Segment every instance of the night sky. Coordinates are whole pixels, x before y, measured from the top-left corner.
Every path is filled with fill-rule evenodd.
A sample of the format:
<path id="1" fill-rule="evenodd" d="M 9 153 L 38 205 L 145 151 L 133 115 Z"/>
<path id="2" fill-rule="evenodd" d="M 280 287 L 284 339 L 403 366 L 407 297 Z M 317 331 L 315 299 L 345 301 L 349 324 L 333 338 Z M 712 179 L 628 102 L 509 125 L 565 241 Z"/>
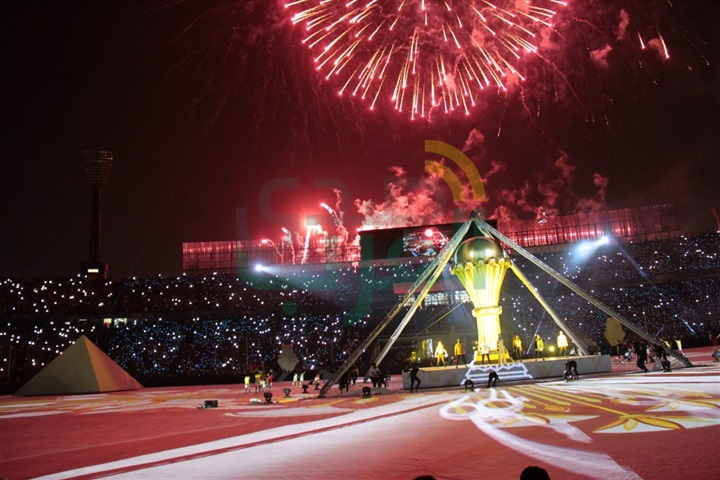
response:
<path id="1" fill-rule="evenodd" d="M 173 275 L 181 272 L 181 242 L 281 237 L 281 226 L 303 233 L 306 215 L 316 218 L 333 234 L 330 215 L 318 205 L 323 202 L 335 207 L 339 190 L 344 223 L 351 232 L 363 222 L 354 200 L 386 203 L 388 181 L 403 187 L 393 200 L 410 202 L 408 209 L 416 208 L 412 194 L 437 188 L 437 197 L 447 199 L 450 190 L 427 179 L 424 168 L 426 138 L 441 140 L 464 149 L 485 179 L 487 216 L 500 214 L 532 219 L 541 210 L 553 215 L 595 208 L 621 208 L 671 202 L 677 205 L 682 226 L 692 232 L 716 227 L 710 207 L 720 207 L 720 139 L 720 34 L 717 30 L 720 7 L 718 0 L 659 1 L 577 0 L 558 13 L 546 48 L 520 61 L 527 80 L 511 85 L 504 94 L 489 88 L 469 114 L 434 111 L 426 118 L 411 120 L 383 97 L 372 112 L 366 102 L 337 94 L 337 86 L 314 71 L 311 51 L 301 45 L 302 27 L 293 25 L 279 0 L 182 0 L 149 2 L 27 0 L 0 4 L 2 123 L 0 146 L 3 169 L 1 195 L 0 275 L 20 277 L 74 276 L 88 255 L 92 191 L 83 174 L 83 149 L 112 150 L 116 161 L 104 190 L 102 259 L 110 263 L 110 277 Z M 661 37 L 671 57 L 665 59 L 657 47 Z M 637 38 L 655 42 L 642 51 Z M 619 33 L 624 20 L 629 23 L 625 36 Z"/>

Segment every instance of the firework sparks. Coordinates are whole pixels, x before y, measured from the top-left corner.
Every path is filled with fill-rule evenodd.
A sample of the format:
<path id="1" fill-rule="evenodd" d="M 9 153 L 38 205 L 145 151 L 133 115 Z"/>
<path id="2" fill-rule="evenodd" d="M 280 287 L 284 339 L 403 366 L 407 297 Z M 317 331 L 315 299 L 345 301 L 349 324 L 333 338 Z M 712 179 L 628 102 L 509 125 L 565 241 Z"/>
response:
<path id="1" fill-rule="evenodd" d="M 504 91 L 514 82 L 524 80 L 520 65 L 523 56 L 537 52 L 541 32 L 551 27 L 557 9 L 566 6 L 565 2 L 554 0 L 497 0 L 493 2 L 477 0 L 300 0 L 284 5 L 292 15 L 292 23 L 304 25 L 306 35 L 302 42 L 314 52 L 316 68 L 328 80 L 338 81 L 340 95 L 347 92 L 370 102 L 371 110 L 381 98 L 389 98 L 396 110 L 409 114 L 411 118 L 424 117 L 434 108 L 440 108 L 447 114 L 458 111 L 468 115 L 484 89 Z"/>
<path id="2" fill-rule="evenodd" d="M 331 207 L 324 203 L 321 203 L 321 207 L 325 209 L 331 216 L 333 223 L 342 239 L 343 243 L 347 243 L 349 235 L 349 233 L 347 229 L 343 223 L 343 213 L 340 207 L 342 202 L 341 191 L 337 189 L 333 189 L 336 196 L 336 203 L 335 210 Z"/>

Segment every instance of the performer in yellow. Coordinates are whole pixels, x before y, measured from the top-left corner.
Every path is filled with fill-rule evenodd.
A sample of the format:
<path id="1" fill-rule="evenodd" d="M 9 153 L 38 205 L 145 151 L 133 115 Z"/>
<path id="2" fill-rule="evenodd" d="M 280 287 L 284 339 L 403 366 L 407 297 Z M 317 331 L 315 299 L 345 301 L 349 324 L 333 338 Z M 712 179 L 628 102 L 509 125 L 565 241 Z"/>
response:
<path id="1" fill-rule="evenodd" d="M 443 341 L 438 341 L 438 343 L 435 351 L 435 355 L 437 359 L 437 367 L 438 365 L 439 367 L 442 362 L 442 366 L 446 366 L 445 357 L 447 356 L 447 352 L 442 342 Z"/>
<path id="2" fill-rule="evenodd" d="M 514 359 L 519 362 L 522 361 L 522 341 L 519 335 L 515 335 L 513 338 L 512 343 L 514 354 Z"/>
<path id="3" fill-rule="evenodd" d="M 455 359 L 456 363 L 456 368 L 458 368 L 461 358 L 463 364 L 467 364 L 465 353 L 465 348 L 462 339 L 458 338 L 454 348 Z"/>
<path id="4" fill-rule="evenodd" d="M 537 361 L 538 355 L 544 360 L 544 353 L 543 355 L 544 347 L 544 343 L 542 339 L 538 333 L 535 337 L 534 343 L 535 355 L 535 361 Z"/>
<path id="5" fill-rule="evenodd" d="M 568 340 L 564 333 L 561 330 L 557 338 L 557 344 L 559 351 L 559 356 L 563 357 L 567 356 L 568 346 Z"/>

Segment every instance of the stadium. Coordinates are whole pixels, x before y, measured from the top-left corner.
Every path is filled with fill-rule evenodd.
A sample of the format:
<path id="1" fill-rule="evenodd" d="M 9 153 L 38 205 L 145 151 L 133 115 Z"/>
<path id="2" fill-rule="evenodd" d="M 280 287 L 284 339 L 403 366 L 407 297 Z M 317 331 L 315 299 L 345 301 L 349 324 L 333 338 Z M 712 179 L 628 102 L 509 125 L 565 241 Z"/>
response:
<path id="1" fill-rule="evenodd" d="M 527 480 L 716 478 L 720 421 L 720 222 L 718 189 L 717 2 L 513 0 L 304 0 L 64 2 L 6 2 L 2 17 L 8 67 L 1 78 L 4 103 L 2 235 L 0 254 L 0 479 L 351 478 L 450 480 L 484 477 Z"/>
<path id="2" fill-rule="evenodd" d="M 88 337 L 145 386 L 196 383 L 238 383 L 245 374 L 260 368 L 280 370 L 276 362 L 284 344 L 291 344 L 299 360 L 298 367 L 312 376 L 318 370 L 330 371 L 343 362 L 409 288 L 452 232 L 453 224 L 360 232 L 359 244 L 346 246 L 325 232 L 310 237 L 307 249 L 296 243 L 295 264 L 288 253 L 269 241 L 186 243 L 183 247 L 183 276 L 113 280 L 80 276 L 62 279 L 6 279 L 2 281 L 3 328 L 2 335 L 4 391 L 12 393 L 83 334 Z M 716 231 L 688 236 L 680 233 L 671 205 L 582 216 L 560 217 L 553 226 L 520 224 L 504 226 L 510 237 L 532 250 L 543 261 L 657 338 L 665 340 L 679 339 L 688 347 L 709 344 L 709 337 L 720 333 L 717 297 L 720 268 L 719 239 Z M 451 344 L 458 337 L 471 339 L 474 326 L 468 295 L 448 274 L 431 289 L 386 361 L 386 368 L 397 375 L 411 356 L 429 364 L 432 356 L 420 351 L 423 339 L 442 339 Z M 605 336 L 607 315 L 551 280 L 525 259 L 514 260 L 593 353 L 615 353 Z M 552 346 L 558 329 L 521 283 L 510 276 L 501 290 L 502 328 L 508 336 L 520 335 L 529 356 L 531 339 L 538 333 Z M 385 344 L 391 325 L 360 361 L 367 369 L 379 344 Z"/>
<path id="3" fill-rule="evenodd" d="M 4 429 L 14 438 L 2 464 L 9 478 L 70 478 L 115 475 L 124 478 L 158 478 L 183 475 L 187 468 L 215 478 L 234 478 L 237 472 L 232 465 L 281 441 L 285 454 L 299 462 L 305 448 L 277 438 L 250 448 L 241 438 L 258 438 L 289 427 L 304 439 L 312 428 L 320 428 L 317 448 L 331 452 L 326 436 L 351 426 L 353 435 L 366 436 L 353 420 L 343 424 L 334 414 L 362 407 L 362 402 L 380 402 L 364 413 L 391 408 L 405 415 L 439 407 L 442 419 L 471 419 L 487 436 L 513 452 L 509 460 L 518 471 L 530 457 L 560 478 L 575 468 L 585 468 L 587 478 L 642 478 L 626 472 L 631 467 L 640 472 L 664 471 L 667 465 L 605 458 L 568 462 L 559 458 L 578 453 L 572 445 L 542 446 L 555 454 L 527 453 L 537 448 L 535 436 L 504 438 L 496 426 L 497 404 L 515 405 L 531 389 L 558 385 L 558 377 L 515 382 L 499 367 L 502 398 L 491 388 L 486 403 L 472 406 L 479 412 L 495 404 L 481 419 L 466 415 L 468 391 L 483 396 L 481 385 L 456 384 L 452 388 L 433 389 L 430 370 L 453 372 L 437 365 L 432 345 L 440 340 L 451 346 L 456 337 L 470 344 L 476 332 L 470 295 L 446 269 L 419 302 L 411 286 L 448 244 L 461 223 L 361 231 L 354 243 L 312 225 L 305 237 L 290 235 L 274 240 L 184 243 L 182 276 L 107 280 L 101 275 L 81 275 L 69 278 L 5 279 L 0 284 L 3 391 L 25 397 L 3 397 Z M 511 240 L 533 252 L 533 256 L 633 322 L 632 326 L 685 355 L 696 367 L 712 362 L 710 345 L 717 345 L 720 313 L 720 236 L 716 231 L 689 235 L 680 232 L 672 204 L 554 218 L 551 222 L 519 222 L 499 226 Z M 595 389 L 594 399 L 618 388 L 612 377 L 638 374 L 632 358 L 639 338 L 521 256 L 509 255 L 582 345 L 571 345 L 570 359 L 580 350 L 612 362 L 609 374 L 582 374 L 583 382 L 561 383 Z M 537 362 L 532 339 L 538 334 L 546 343 L 548 363 L 566 362 L 555 350 L 558 328 L 523 282 L 509 275 L 500 291 L 501 325 L 506 338 L 520 336 L 524 349 L 516 364 Z M 58 379 L 42 375 L 84 339 L 98 388 L 89 390 L 73 383 L 90 367 L 73 353 L 75 364 L 61 375 L 68 383 L 57 388 Z M 87 439 L 99 445 L 93 455 L 76 458 L 49 446 L 39 448 L 39 458 L 31 469 L 21 453 L 33 442 L 49 442 L 68 427 L 83 438 L 69 442 L 69 452 L 85 452 Z M 97 439 L 94 427 L 44 421 L 51 414 L 104 413 L 112 440 Z M 676 361 L 672 373 L 664 373 L 657 357 L 652 374 L 676 375 L 667 387 L 651 386 L 655 395 L 675 397 L 688 376 Z M 201 428 L 172 426 L 187 408 L 217 410 L 217 417 Z M 344 393 L 329 382 L 354 353 L 360 376 Z M 716 405 L 689 419 L 662 417 L 647 424 L 703 426 L 716 421 Z M 152 441 L 154 427 L 122 425 L 132 410 L 143 424 L 154 425 L 149 412 L 157 411 L 168 424 L 160 446 Z M 98 361 L 106 355 L 132 383 L 105 383 Z M 390 349 L 380 366 L 390 380 L 370 388 L 367 373 L 383 347 Z M 434 472 L 437 477 L 456 470 L 428 459 L 413 467 L 401 463 L 402 471 Z M 418 365 L 427 385 L 407 398 L 407 372 L 410 364 Z M 399 325 L 386 314 L 394 308 L 414 314 L 390 345 L 390 332 Z M 278 467 L 251 470 L 257 478 L 306 477 Z M 148 461 L 113 447 L 118 444 L 133 445 L 128 452 L 155 452 L 164 460 Z M 299 409 L 309 422 L 288 426 L 286 415 Z M 709 381 L 680 403 L 704 396 L 713 383 L 711 366 Z M 301 403 L 324 401 L 317 389 L 324 383 L 329 390 L 326 407 Z M 693 435 L 694 448 L 705 455 L 713 450 Z M 328 471 L 342 471 L 344 464 L 329 460 Z M 267 413 L 277 417 L 271 422 L 259 409 L 284 408 Z M 357 422 L 378 422 L 375 412 Z M 215 468 L 198 459 L 207 457 L 217 460 Z M 635 383 L 623 396 L 640 394 Z M 259 371 L 272 379 L 261 387 Z M 568 411 L 566 401 L 556 400 L 559 410 Z M 39 436 L 27 429 L 34 426 L 47 432 Z M 260 413 L 262 424 L 246 423 Z M 578 387 L 567 399 L 577 402 Z M 328 427 L 313 427 L 323 417 Z M 234 445 L 217 449 L 218 440 Z M 371 467 L 366 474 L 383 476 Z M 258 381 L 251 392 L 248 380 Z M 345 410 L 332 410 L 338 401 Z M 470 229 L 464 237 L 479 235 Z"/>

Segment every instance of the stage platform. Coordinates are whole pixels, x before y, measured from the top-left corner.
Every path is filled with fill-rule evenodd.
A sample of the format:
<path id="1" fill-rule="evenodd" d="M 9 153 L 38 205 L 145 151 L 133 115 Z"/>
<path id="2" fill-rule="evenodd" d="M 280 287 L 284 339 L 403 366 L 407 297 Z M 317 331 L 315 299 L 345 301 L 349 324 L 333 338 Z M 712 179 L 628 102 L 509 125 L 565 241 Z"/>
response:
<path id="1" fill-rule="evenodd" d="M 487 385 L 489 373 L 494 370 L 498 375 L 500 383 L 551 378 L 563 378 L 566 362 L 571 359 L 577 362 L 577 369 L 580 376 L 611 371 L 611 357 L 607 355 L 596 355 L 594 356 L 553 357 L 538 360 L 530 359 L 502 365 L 494 364 L 489 365 L 469 364 L 465 366 L 427 367 L 422 368 L 418 376 L 421 381 L 420 389 L 429 388 L 463 386 L 467 380 L 471 380 L 477 388 Z M 410 386 L 409 372 L 403 372 L 403 387 L 408 390 Z"/>

